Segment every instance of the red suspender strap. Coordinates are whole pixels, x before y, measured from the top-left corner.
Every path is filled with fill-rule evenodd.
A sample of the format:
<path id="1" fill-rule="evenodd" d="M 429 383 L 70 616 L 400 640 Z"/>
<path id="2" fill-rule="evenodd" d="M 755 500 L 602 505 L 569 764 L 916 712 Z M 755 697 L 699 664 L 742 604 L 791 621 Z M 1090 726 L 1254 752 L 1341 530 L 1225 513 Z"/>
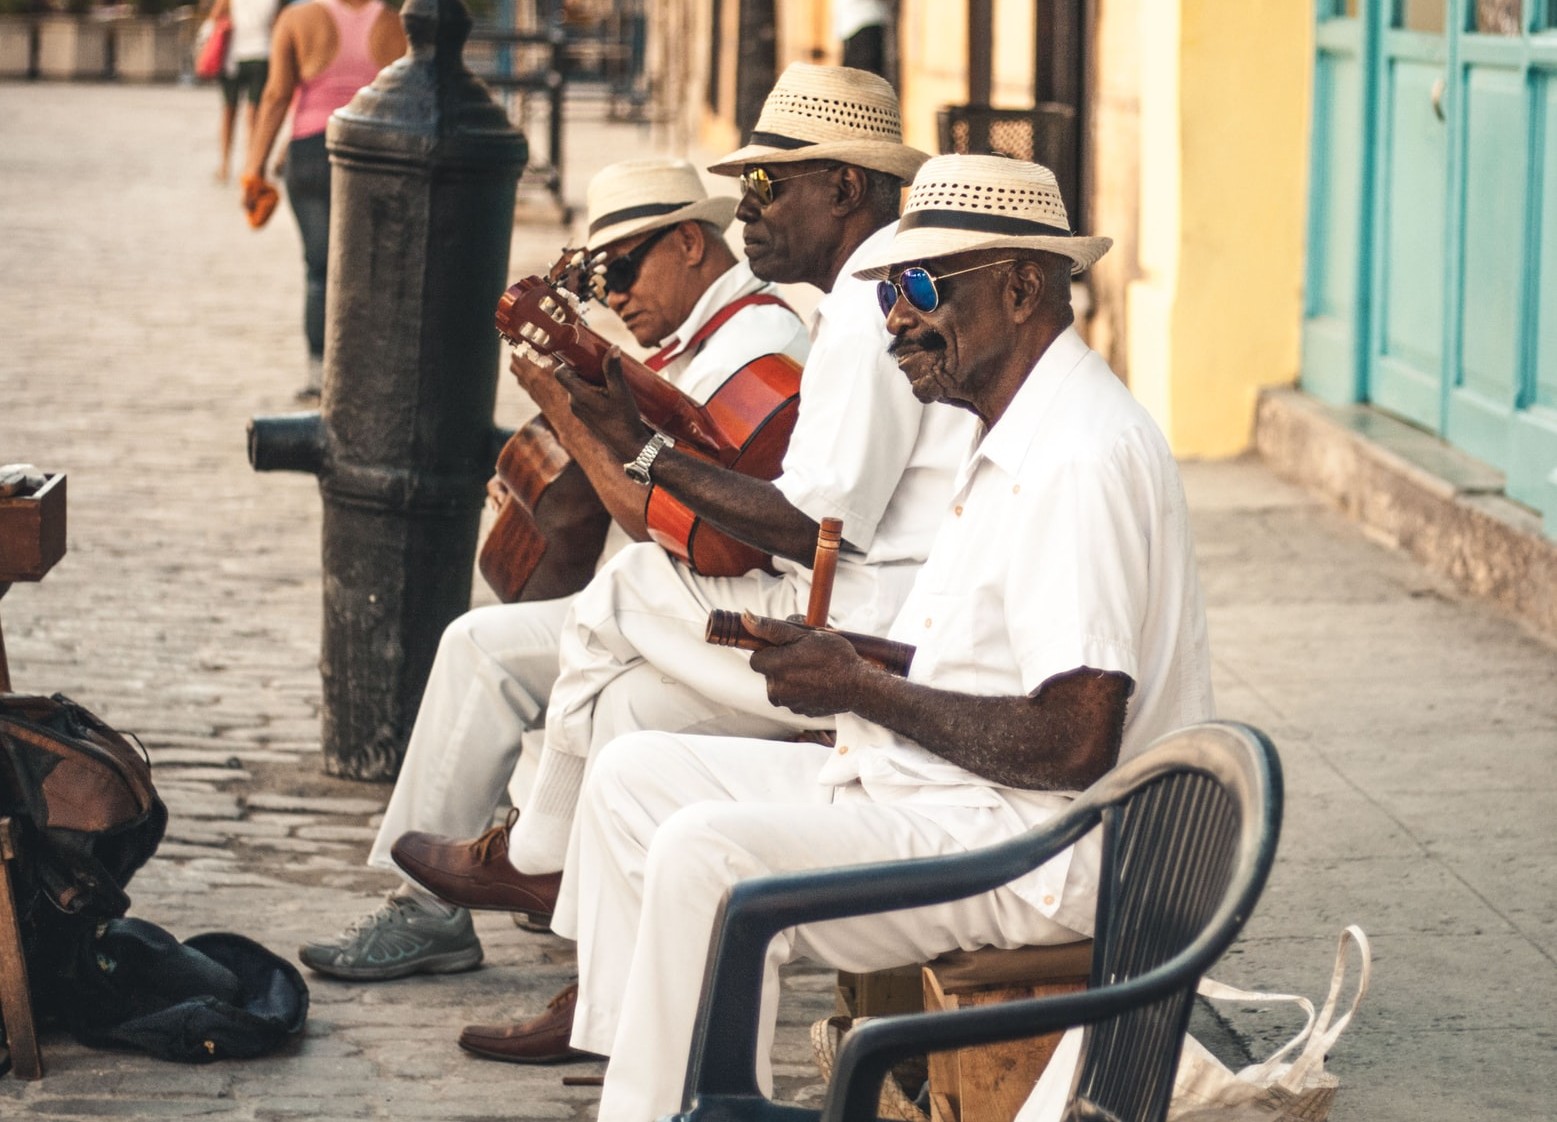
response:
<path id="1" fill-rule="evenodd" d="M 716 312 L 684 345 L 678 341 L 664 348 L 645 360 L 645 365 L 657 372 L 668 363 L 671 353 L 681 350 L 692 351 L 711 336 L 731 318 L 746 307 L 758 305 L 777 305 L 785 308 L 794 314 L 785 301 L 775 295 L 767 293 L 753 293 L 733 301 Z"/>

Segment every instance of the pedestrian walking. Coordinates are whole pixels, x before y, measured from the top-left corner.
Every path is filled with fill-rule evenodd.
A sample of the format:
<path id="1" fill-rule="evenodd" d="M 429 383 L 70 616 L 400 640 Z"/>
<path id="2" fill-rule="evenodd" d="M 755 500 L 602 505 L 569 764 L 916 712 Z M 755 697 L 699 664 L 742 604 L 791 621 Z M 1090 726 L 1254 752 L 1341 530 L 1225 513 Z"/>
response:
<path id="1" fill-rule="evenodd" d="M 310 0 L 287 7 L 276 20 L 270 55 L 270 66 L 242 177 L 246 208 L 265 194 L 265 167 L 288 110 L 292 109 L 292 130 L 284 164 L 287 195 L 302 237 L 306 279 L 304 324 L 308 347 L 307 379 L 296 397 L 303 402 L 319 400 L 324 346 L 325 295 L 330 203 L 330 172 L 324 132 L 330 116 L 407 49 L 398 14 L 379 0 Z"/>
<path id="2" fill-rule="evenodd" d="M 224 184 L 230 177 L 232 151 L 240 102 L 245 104 L 245 135 L 252 138 L 260 99 L 268 77 L 271 38 L 280 0 L 217 0 L 208 18 L 212 24 L 225 17 L 231 24 L 231 34 L 220 85 L 222 96 L 219 135 L 219 164 L 215 179 Z"/>

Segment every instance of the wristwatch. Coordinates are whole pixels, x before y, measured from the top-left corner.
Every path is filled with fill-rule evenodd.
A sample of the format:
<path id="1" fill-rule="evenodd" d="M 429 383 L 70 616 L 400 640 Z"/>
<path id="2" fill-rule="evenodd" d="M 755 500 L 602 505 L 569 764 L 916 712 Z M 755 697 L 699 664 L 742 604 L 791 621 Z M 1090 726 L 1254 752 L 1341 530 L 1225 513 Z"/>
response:
<path id="1" fill-rule="evenodd" d="M 675 446 L 675 439 L 659 432 L 655 432 L 644 446 L 635 459 L 623 464 L 623 469 L 626 476 L 635 482 L 645 485 L 651 484 L 651 467 L 662 449 Z"/>

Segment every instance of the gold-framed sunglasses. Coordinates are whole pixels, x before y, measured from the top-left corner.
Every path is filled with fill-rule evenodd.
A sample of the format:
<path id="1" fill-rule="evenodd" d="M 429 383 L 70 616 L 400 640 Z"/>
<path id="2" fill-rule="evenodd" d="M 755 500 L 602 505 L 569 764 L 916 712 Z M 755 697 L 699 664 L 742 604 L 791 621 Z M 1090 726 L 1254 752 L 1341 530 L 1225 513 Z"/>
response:
<path id="1" fill-rule="evenodd" d="M 759 205 L 764 208 L 773 202 L 775 185 L 787 181 L 824 173 L 833 170 L 831 166 L 775 178 L 771 176 L 765 167 L 756 167 L 741 173 L 739 178 L 743 191 L 754 195 Z"/>

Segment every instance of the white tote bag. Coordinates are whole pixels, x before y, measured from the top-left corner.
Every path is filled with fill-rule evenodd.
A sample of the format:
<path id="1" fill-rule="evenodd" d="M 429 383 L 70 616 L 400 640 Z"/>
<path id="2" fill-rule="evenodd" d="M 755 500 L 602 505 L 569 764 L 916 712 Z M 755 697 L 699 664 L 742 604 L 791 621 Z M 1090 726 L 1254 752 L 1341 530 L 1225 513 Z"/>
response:
<path id="1" fill-rule="evenodd" d="M 1341 934 L 1327 1000 L 1317 1015 L 1311 1001 L 1303 996 L 1246 991 L 1204 978 L 1197 991 L 1206 998 L 1259 1004 L 1286 1003 L 1297 1005 L 1306 1015 L 1305 1027 L 1266 1060 L 1234 1073 L 1191 1036 L 1186 1036 L 1168 1116 L 1169 1122 L 1325 1122 L 1338 1086 L 1338 1079 L 1324 1069 L 1325 1057 L 1351 1021 L 1368 988 L 1371 975 L 1371 946 L 1360 928 L 1350 925 Z M 1015 1122 L 1060 1122 L 1079 1061 L 1082 1029 L 1068 1029 Z M 1345 1014 L 1335 1018 L 1345 977 L 1347 952 L 1352 945 L 1359 951 L 1360 971 L 1356 991 Z"/>

